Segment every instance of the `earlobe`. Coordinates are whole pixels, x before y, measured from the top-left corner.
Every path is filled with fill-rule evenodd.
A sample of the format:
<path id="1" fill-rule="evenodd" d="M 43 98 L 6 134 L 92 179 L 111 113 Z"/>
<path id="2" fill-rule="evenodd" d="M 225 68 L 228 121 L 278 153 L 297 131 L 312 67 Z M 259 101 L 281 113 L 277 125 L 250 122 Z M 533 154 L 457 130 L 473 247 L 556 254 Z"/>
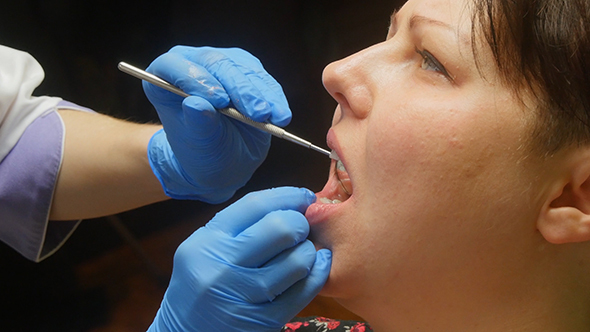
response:
<path id="1" fill-rule="evenodd" d="M 545 239 L 549 242 L 555 244 L 573 243 L 590 241 L 590 161 L 589 154 L 585 151 L 572 160 L 566 161 L 563 165 L 567 167 L 566 178 L 561 178 L 561 185 L 557 185 L 549 197 L 540 214 L 537 223 L 537 228 Z"/>
<path id="2" fill-rule="evenodd" d="M 586 214 L 582 211 L 575 207 L 564 206 L 562 207 L 553 207 L 549 206 L 547 210 L 543 212 L 538 221 L 537 228 L 548 242 L 555 244 L 573 243 L 590 241 L 590 215 Z"/>

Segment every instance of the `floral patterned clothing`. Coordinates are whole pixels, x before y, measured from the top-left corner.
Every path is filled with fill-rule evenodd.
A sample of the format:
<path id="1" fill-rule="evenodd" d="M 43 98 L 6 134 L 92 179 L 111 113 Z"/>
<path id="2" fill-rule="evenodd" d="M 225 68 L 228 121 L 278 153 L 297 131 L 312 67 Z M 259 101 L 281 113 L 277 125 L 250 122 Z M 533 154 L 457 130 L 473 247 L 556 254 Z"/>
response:
<path id="1" fill-rule="evenodd" d="M 322 317 L 308 317 L 306 318 L 295 318 L 289 323 L 282 328 L 281 332 L 332 332 L 330 331 L 339 332 L 366 332 L 373 331 L 371 327 L 365 322 L 349 321 L 336 320 Z"/>

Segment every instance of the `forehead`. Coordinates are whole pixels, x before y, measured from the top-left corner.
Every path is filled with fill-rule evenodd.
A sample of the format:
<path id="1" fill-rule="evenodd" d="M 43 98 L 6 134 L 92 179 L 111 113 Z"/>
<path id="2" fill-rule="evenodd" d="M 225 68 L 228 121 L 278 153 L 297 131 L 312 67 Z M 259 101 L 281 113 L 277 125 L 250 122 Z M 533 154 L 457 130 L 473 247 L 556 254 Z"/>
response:
<path id="1" fill-rule="evenodd" d="M 472 12 L 469 5 L 471 1 L 465 0 L 408 0 L 400 10 L 400 14 L 409 16 L 416 15 L 429 18 L 433 20 L 438 21 L 450 26 L 459 33 L 470 33 L 472 24 L 471 25 Z"/>

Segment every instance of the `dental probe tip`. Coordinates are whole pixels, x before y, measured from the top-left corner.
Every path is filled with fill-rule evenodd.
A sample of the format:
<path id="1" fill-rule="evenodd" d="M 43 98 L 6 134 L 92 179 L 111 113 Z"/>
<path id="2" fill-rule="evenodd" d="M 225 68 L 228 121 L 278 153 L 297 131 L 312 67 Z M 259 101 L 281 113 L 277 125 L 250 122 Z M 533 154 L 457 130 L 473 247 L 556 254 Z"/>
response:
<path id="1" fill-rule="evenodd" d="M 329 157 L 334 160 L 339 161 L 340 161 L 340 159 L 336 152 L 332 150 L 329 154 Z"/>
<path id="2" fill-rule="evenodd" d="M 328 151 L 324 149 L 319 147 L 312 144 L 310 144 L 309 147 L 311 149 L 319 152 L 325 155 L 334 160 L 338 161 L 340 160 L 339 157 L 335 151 Z"/>

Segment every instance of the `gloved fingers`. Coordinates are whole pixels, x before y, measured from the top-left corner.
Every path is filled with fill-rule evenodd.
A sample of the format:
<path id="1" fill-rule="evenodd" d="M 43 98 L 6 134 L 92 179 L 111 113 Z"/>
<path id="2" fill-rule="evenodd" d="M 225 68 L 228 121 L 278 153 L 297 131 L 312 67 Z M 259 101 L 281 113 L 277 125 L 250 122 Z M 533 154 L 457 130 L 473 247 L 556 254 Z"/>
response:
<path id="1" fill-rule="evenodd" d="M 190 48 L 181 46 L 172 48 L 169 53 L 174 52 L 180 54 L 193 62 L 201 65 L 220 81 L 230 97 L 233 104 L 240 112 L 255 121 L 261 122 L 268 121 L 280 126 L 285 126 L 290 122 L 291 114 L 286 98 L 280 85 L 272 76 L 265 71 L 259 60 L 249 53 L 240 49 L 219 49 L 206 47 Z"/>
<path id="2" fill-rule="evenodd" d="M 272 121 L 273 112 L 282 115 L 288 114 L 290 118 L 290 112 L 285 98 L 283 104 L 276 102 L 273 104 L 269 103 L 269 100 L 280 100 L 280 96 L 275 96 L 275 92 L 267 87 L 261 80 L 259 75 L 268 75 L 265 73 L 258 73 L 249 68 L 244 67 L 235 63 L 232 59 L 226 57 L 209 66 L 208 70 L 213 73 L 223 85 L 228 93 L 233 104 L 238 111 L 255 121 L 259 122 Z"/>
<path id="3" fill-rule="evenodd" d="M 330 250 L 326 249 L 320 249 L 316 254 L 316 258 L 309 275 L 296 283 L 281 294 L 277 296 L 273 302 L 269 304 L 269 312 L 279 313 L 282 317 L 278 317 L 279 321 L 286 322 L 291 319 L 311 302 L 315 296 L 319 293 L 327 281 L 330 271 L 332 260 L 332 254 Z"/>
<path id="4" fill-rule="evenodd" d="M 268 300 L 272 301 L 278 296 L 283 293 L 299 281 L 307 277 L 310 273 L 316 259 L 316 251 L 314 245 L 308 240 L 305 241 L 292 248 L 286 250 L 269 261 L 261 268 L 265 273 L 268 278 L 265 282 L 268 294 Z"/>
<path id="5" fill-rule="evenodd" d="M 270 134 L 261 131 L 234 119 L 224 116 L 219 112 L 205 99 L 195 96 L 190 96 L 183 101 L 184 121 L 189 131 L 191 136 L 203 139 L 208 138 L 212 140 L 206 144 L 200 144 L 202 148 L 208 147 L 216 150 L 211 153 L 229 159 L 225 165 L 230 165 L 232 160 L 236 161 L 245 160 L 250 161 L 258 159 L 263 160 L 267 154 L 270 144 Z M 226 147 L 232 151 L 231 155 L 223 156 L 220 147 Z M 223 139 L 223 142 L 217 143 L 213 141 L 215 137 Z M 226 178 L 231 180 L 233 174 L 227 174 Z M 246 165 L 242 165 L 242 170 L 247 171 Z M 242 146 L 240 142 L 244 142 Z"/>
<path id="6" fill-rule="evenodd" d="M 179 45 L 171 48 L 167 53 L 175 53 L 180 54 L 185 58 L 190 61 L 200 64 L 205 67 L 215 63 L 223 59 L 229 58 L 247 68 L 251 68 L 257 70 L 264 70 L 263 66 L 259 59 L 254 56 L 250 53 L 240 48 L 226 48 L 204 47 L 196 47 Z"/>
<path id="7" fill-rule="evenodd" d="M 304 213 L 309 205 L 311 205 L 316 199 L 315 194 L 309 190 L 304 188 L 286 187 L 271 189 L 250 193 L 217 214 L 205 227 L 209 228 L 214 231 L 222 231 L 234 237 L 257 222 L 269 213 L 278 210 L 292 210 Z"/>
<path id="8" fill-rule="evenodd" d="M 235 247 L 243 250 L 234 250 L 235 254 L 235 259 L 231 262 L 242 267 L 256 268 L 261 266 L 283 251 L 293 247 L 306 239 L 309 233 L 309 225 L 304 215 L 297 211 L 289 210 L 273 211 L 269 213 L 260 220 L 235 237 Z"/>
<path id="9" fill-rule="evenodd" d="M 258 72 L 244 68 L 243 70 L 244 74 L 248 77 L 253 85 L 264 95 L 266 100 L 270 107 L 271 111 L 268 121 L 278 126 L 283 127 L 289 124 L 291 120 L 291 113 L 287 99 L 280 84 L 271 76 L 265 72 Z"/>
<path id="10" fill-rule="evenodd" d="M 310 241 L 304 241 L 296 246 L 282 252 L 270 260 L 263 267 L 246 270 L 240 266 L 238 276 L 243 280 L 248 280 L 239 287 L 234 290 L 240 292 L 244 302 L 251 304 L 262 304 L 271 302 L 280 294 L 288 289 L 300 280 L 308 276 L 316 258 L 316 251 L 313 245 Z"/>
<path id="11" fill-rule="evenodd" d="M 221 83 L 204 67 L 196 63 L 187 60 L 181 54 L 168 52 L 155 59 L 146 70 L 147 71 L 167 81 L 190 95 L 195 95 L 207 99 L 215 108 L 223 108 L 229 106 L 229 97 Z"/>
<path id="12" fill-rule="evenodd" d="M 291 112 L 286 98 L 281 87 L 266 71 L 262 70 L 257 71 L 235 63 L 229 59 L 224 62 L 219 63 L 217 71 L 221 76 L 216 76 L 226 88 L 235 107 L 241 112 L 253 120 L 260 122 L 268 121 L 279 126 L 285 126 L 291 121 Z"/>

